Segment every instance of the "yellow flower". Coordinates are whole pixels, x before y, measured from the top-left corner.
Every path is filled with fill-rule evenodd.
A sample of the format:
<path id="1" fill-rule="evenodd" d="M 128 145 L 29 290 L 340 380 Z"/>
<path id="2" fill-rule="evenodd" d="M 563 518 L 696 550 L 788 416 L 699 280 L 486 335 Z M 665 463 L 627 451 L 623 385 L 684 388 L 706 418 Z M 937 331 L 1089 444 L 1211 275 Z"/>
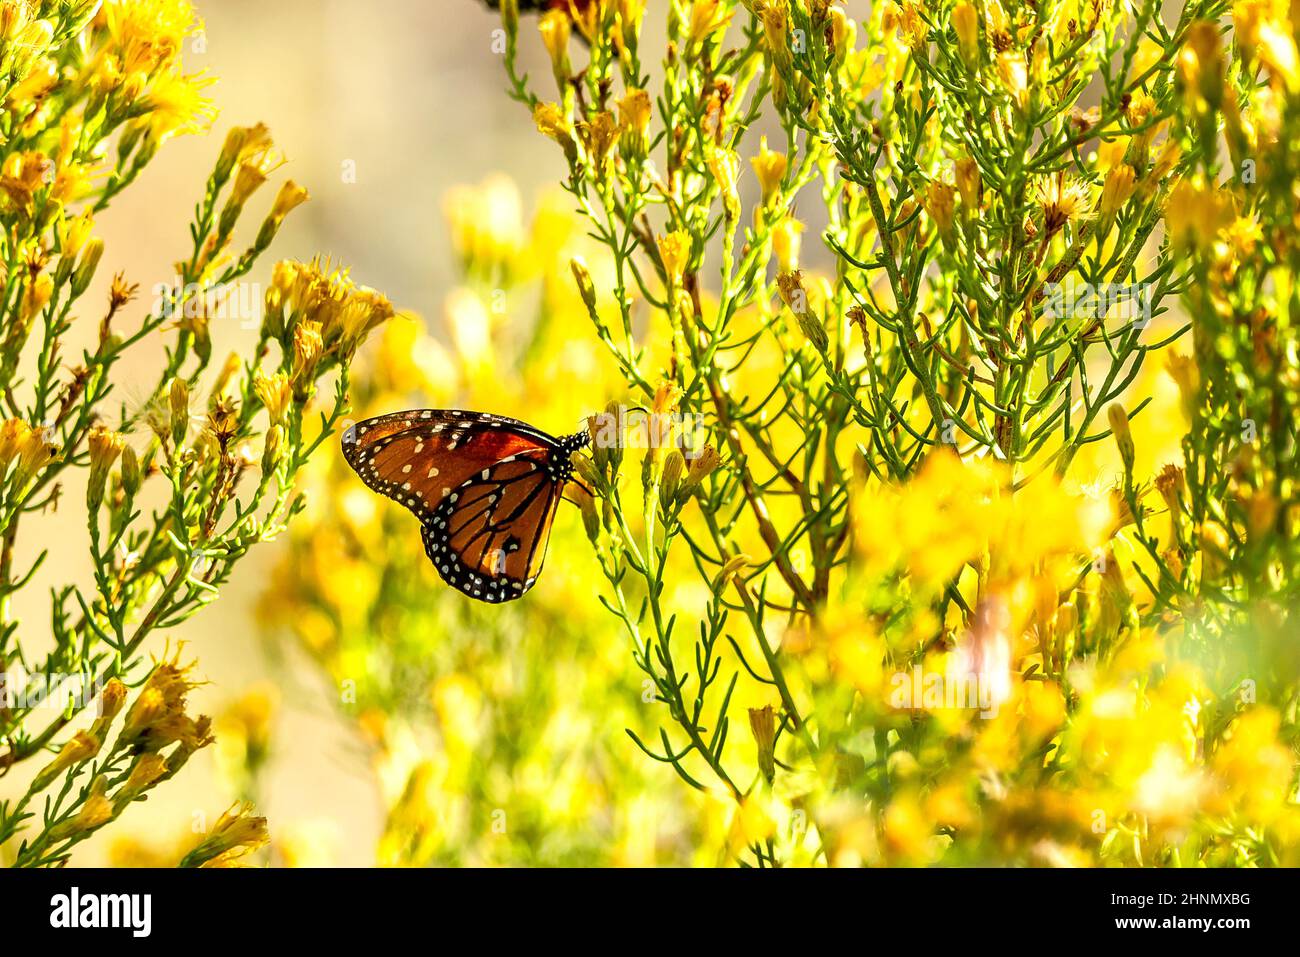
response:
<path id="1" fill-rule="evenodd" d="M 107 29 L 109 41 L 106 48 L 121 62 L 123 73 L 143 72 L 147 74 L 171 64 L 178 57 L 184 39 L 199 27 L 192 4 L 186 0 L 107 0 L 99 12 L 99 19 Z"/>
<path id="2" fill-rule="evenodd" d="M 1222 791 L 1216 802 L 1221 809 L 1234 806 L 1246 819 L 1268 823 L 1280 813 L 1290 799 L 1290 786 L 1293 770 L 1293 756 L 1280 738 L 1280 721 L 1277 712 L 1269 707 L 1257 706 L 1239 715 L 1230 726 L 1225 740 L 1215 752 L 1212 763 L 1214 773 L 1221 783 Z"/>
<path id="3" fill-rule="evenodd" d="M 0 478 L 4 477 L 14 459 L 25 446 L 28 436 L 31 431 L 30 427 L 23 421 L 11 418 L 0 424 Z"/>
<path id="4" fill-rule="evenodd" d="M 561 92 L 566 89 L 571 71 L 568 50 L 572 23 L 568 13 L 560 9 L 550 9 L 540 18 L 539 27 L 543 43 L 550 57 L 555 78 Z"/>
<path id="5" fill-rule="evenodd" d="M 620 149 L 629 156 L 636 157 L 644 156 L 646 149 L 646 140 L 651 116 L 652 104 L 649 94 L 643 89 L 629 88 L 617 102 L 621 134 Z"/>
<path id="6" fill-rule="evenodd" d="M 443 210 L 450 226 L 452 241 L 459 256 L 470 270 L 489 270 L 498 266 L 511 270 L 525 243 L 522 202 L 518 188 L 511 178 L 497 173 L 475 185 L 459 185 L 449 191 L 444 201 Z"/>
<path id="7" fill-rule="evenodd" d="M 1165 209 L 1165 226 L 1171 241 L 1178 249 L 1198 248 L 1204 250 L 1211 246 L 1220 230 L 1230 224 L 1234 216 L 1230 197 L 1219 190 L 1205 185 L 1202 181 L 1183 178 L 1179 181 L 1170 194 Z"/>
<path id="8" fill-rule="evenodd" d="M 223 145 L 214 174 L 218 182 L 224 183 L 237 164 L 269 150 L 272 145 L 272 140 L 268 129 L 262 122 L 250 127 L 232 127 L 228 132 Z"/>
<path id="9" fill-rule="evenodd" d="M 739 176 L 739 158 L 734 151 L 708 145 L 706 149 L 706 163 L 720 190 L 728 217 L 733 220 L 739 213 L 739 197 L 737 189 L 737 183 Z"/>
<path id="10" fill-rule="evenodd" d="M 688 35 L 690 46 L 698 45 L 709 41 L 717 34 L 726 29 L 734 12 L 733 6 L 720 0 L 694 0 L 690 12 Z"/>
<path id="11" fill-rule="evenodd" d="M 289 212 L 309 199 L 309 191 L 292 180 L 288 180 L 283 184 L 278 192 L 271 211 L 268 217 L 278 223 L 282 222 Z"/>
<path id="12" fill-rule="evenodd" d="M 28 429 L 18 453 L 18 463 L 14 471 L 13 488 L 22 490 L 52 459 L 56 449 L 47 439 L 47 430 L 42 428 L 37 430 Z"/>
<path id="13" fill-rule="evenodd" d="M 226 709 L 216 722 L 217 752 L 219 760 L 229 771 L 236 772 L 259 765 L 265 758 L 269 750 L 273 724 L 279 705 L 279 692 L 273 683 L 262 682 L 251 688 Z"/>
<path id="14" fill-rule="evenodd" d="M 264 184 L 269 174 L 283 164 L 284 158 L 278 151 L 268 148 L 250 156 L 240 163 L 228 202 L 228 208 L 242 208 L 250 196 Z"/>
<path id="15" fill-rule="evenodd" d="M 186 75 L 175 69 L 154 77 L 137 108 L 146 114 L 135 122 L 142 127 L 148 140 L 156 146 L 176 135 L 204 133 L 209 129 L 216 115 L 216 106 L 200 92 L 216 81 L 203 73 Z"/>
<path id="16" fill-rule="evenodd" d="M 464 368 L 473 375 L 487 378 L 494 366 L 495 358 L 492 346 L 492 320 L 486 305 L 476 292 L 466 287 L 458 287 L 447 295 L 445 305 L 445 316 L 457 354 Z"/>
<path id="17" fill-rule="evenodd" d="M 803 224 L 791 215 L 786 215 L 772 231 L 772 246 L 780 273 L 787 273 L 798 269 L 800 257 L 801 235 L 804 230 Z"/>
<path id="18" fill-rule="evenodd" d="M 687 477 L 688 483 L 693 486 L 698 486 L 711 474 L 716 470 L 721 463 L 721 457 L 712 445 L 705 445 L 690 461 Z"/>
<path id="19" fill-rule="evenodd" d="M 92 781 L 88 796 L 76 816 L 52 827 L 49 832 L 51 842 L 57 842 L 95 830 L 113 818 L 115 813 L 113 805 L 106 797 L 107 779 L 102 774 Z"/>
<path id="20" fill-rule="evenodd" d="M 540 102 L 534 108 L 533 117 L 535 125 L 540 132 L 562 146 L 567 160 L 572 164 L 577 161 L 578 156 L 573 127 L 564 111 L 556 103 Z"/>
<path id="21" fill-rule="evenodd" d="M 119 433 L 98 425 L 91 432 L 88 438 L 90 457 L 90 468 L 87 489 L 88 505 L 93 512 L 102 501 L 105 483 L 110 469 L 120 455 L 125 444 L 125 438 Z"/>
<path id="22" fill-rule="evenodd" d="M 981 208 L 982 180 L 977 162 L 973 158 L 963 157 L 956 162 L 954 168 L 956 185 L 962 201 L 963 212 L 965 216 L 975 216 Z"/>
<path id="23" fill-rule="evenodd" d="M 1132 167 L 1121 163 L 1111 168 L 1108 172 L 1103 185 L 1098 212 L 1101 221 L 1108 224 L 1112 220 L 1119 208 L 1132 195 L 1135 185 L 1135 172 Z"/>
<path id="24" fill-rule="evenodd" d="M 744 798 L 741 804 L 734 813 L 732 824 L 728 837 L 728 843 L 733 853 L 738 855 L 747 847 L 764 842 L 776 832 L 776 823 L 770 810 L 763 799 L 753 793 Z"/>
<path id="25" fill-rule="evenodd" d="M 136 759 L 126 781 L 114 796 L 114 805 L 115 813 L 119 813 L 128 805 L 156 783 L 168 770 L 167 761 L 156 753 L 147 753 Z"/>
<path id="26" fill-rule="evenodd" d="M 829 11 L 831 27 L 829 40 L 837 64 L 842 64 L 849 53 L 853 51 L 856 43 L 856 23 L 848 17 L 840 6 L 832 6 Z"/>
<path id="27" fill-rule="evenodd" d="M 20 311 L 20 321 L 25 325 L 30 323 L 48 304 L 52 296 L 54 284 L 52 276 L 48 273 L 42 272 L 29 282 L 24 290 Z"/>
<path id="28" fill-rule="evenodd" d="M 1188 28 L 1184 45 L 1178 54 L 1177 63 L 1179 74 L 1184 90 L 1193 96 L 1193 100 L 1201 99 L 1216 109 L 1222 98 L 1224 66 L 1217 22 L 1201 20 L 1194 23 Z"/>
<path id="29" fill-rule="evenodd" d="M 31 793 L 36 793 L 44 789 L 63 771 L 93 757 L 99 752 L 101 741 L 89 732 L 80 732 L 66 742 L 52 761 L 37 774 L 30 787 Z"/>
<path id="30" fill-rule="evenodd" d="M 691 236 L 683 230 L 676 230 L 659 237 L 658 248 L 660 257 L 668 283 L 675 286 L 680 283 L 691 252 Z"/>
<path id="31" fill-rule="evenodd" d="M 1087 186 L 1081 182 L 1060 173 L 1038 183 L 1035 197 L 1040 208 L 1046 235 L 1050 237 L 1069 223 L 1087 218 L 1091 204 Z"/>
<path id="32" fill-rule="evenodd" d="M 292 386 L 289 378 L 283 371 L 268 375 L 259 369 L 254 372 L 254 391 L 268 412 L 271 422 L 276 423 L 283 423 L 292 402 Z"/>
<path id="33" fill-rule="evenodd" d="M 181 665 L 180 660 L 181 648 L 173 656 L 157 663 L 135 701 L 127 712 L 117 746 L 133 743 L 150 733 L 152 729 L 165 719 L 184 714 L 188 692 L 198 685 L 190 677 L 195 663 Z"/>
<path id="34" fill-rule="evenodd" d="M 769 203 L 783 182 L 787 169 L 787 159 L 786 154 L 770 150 L 767 145 L 767 140 L 765 136 L 760 139 L 760 149 L 758 155 L 750 159 L 752 166 L 760 185 L 764 204 Z"/>
<path id="35" fill-rule="evenodd" d="M 21 81 L 12 86 L 6 98 L 6 103 L 19 115 L 26 113 L 31 107 L 50 93 L 58 83 L 58 70 L 56 62 L 48 58 L 42 58 Z"/>
<path id="36" fill-rule="evenodd" d="M 1028 75 L 1024 53 L 1009 50 L 998 54 L 997 61 L 998 77 L 1004 89 L 1019 108 L 1024 111 L 1028 104 Z"/>
<path id="37" fill-rule="evenodd" d="M 959 52 L 969 68 L 973 70 L 978 67 L 980 58 L 978 14 L 973 4 L 965 0 L 960 0 L 953 7 L 950 17 L 958 42 Z"/>
<path id="38" fill-rule="evenodd" d="M 913 796 L 906 794 L 895 798 L 885 810 L 883 818 L 883 831 L 886 847 L 900 863 L 925 863 L 929 857 L 933 833 L 932 825 L 925 816 L 919 804 Z"/>
<path id="39" fill-rule="evenodd" d="M 324 352 L 321 322 L 308 320 L 297 323 L 293 329 L 292 350 L 292 377 L 297 395 L 305 395 L 310 393 L 316 374 L 316 370 Z"/>
<path id="40" fill-rule="evenodd" d="M 540 101 L 534 109 L 533 118 L 538 130 L 548 137 L 559 141 L 562 135 L 571 135 L 572 128 L 560 106 L 554 103 Z"/>
<path id="41" fill-rule="evenodd" d="M 748 709 L 750 727 L 757 751 L 757 760 L 761 772 L 768 783 L 772 783 L 775 772 L 774 752 L 775 732 L 775 714 L 771 704 L 758 709 L 752 708 Z"/>
<path id="42" fill-rule="evenodd" d="M 584 144 L 596 170 L 599 171 L 603 166 L 618 132 L 618 126 L 612 113 L 608 111 L 600 111 L 589 121 L 582 124 Z"/>
<path id="43" fill-rule="evenodd" d="M 251 802 L 237 802 L 224 812 L 214 825 L 210 833 L 192 850 L 183 858 L 182 867 L 227 865 L 234 858 L 243 856 L 265 845 L 269 840 L 266 818 L 253 815 L 254 808 Z"/>
<path id="44" fill-rule="evenodd" d="M 760 10 L 766 43 L 770 57 L 782 68 L 788 68 L 792 61 L 788 40 L 789 28 L 789 9 L 788 0 L 766 0 Z"/>
<path id="45" fill-rule="evenodd" d="M 909 48 L 919 55 L 924 53 L 924 48 L 927 42 L 929 29 L 922 15 L 922 6 L 909 0 L 903 0 L 900 24 L 903 37 Z"/>
<path id="46" fill-rule="evenodd" d="M 59 251 L 61 258 L 67 261 L 69 269 L 90 236 L 94 223 L 93 213 L 88 209 L 77 216 L 59 219 L 56 229 L 59 240 Z"/>
<path id="47" fill-rule="evenodd" d="M 955 192 L 952 186 L 937 179 L 928 182 L 923 202 L 927 212 L 935 224 L 945 241 L 951 241 L 954 235 L 954 204 Z"/>
<path id="48" fill-rule="evenodd" d="M 9 153 L 0 169 L 0 186 L 10 203 L 24 214 L 30 214 L 35 194 L 49 183 L 54 171 L 54 164 L 42 153 L 34 151 Z"/>

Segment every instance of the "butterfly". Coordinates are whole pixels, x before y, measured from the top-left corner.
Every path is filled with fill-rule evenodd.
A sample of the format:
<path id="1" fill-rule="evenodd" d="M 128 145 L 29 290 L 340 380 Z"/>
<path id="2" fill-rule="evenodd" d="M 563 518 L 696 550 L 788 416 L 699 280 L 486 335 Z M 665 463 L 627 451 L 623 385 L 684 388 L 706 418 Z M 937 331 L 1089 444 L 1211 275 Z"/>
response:
<path id="1" fill-rule="evenodd" d="M 516 419 L 469 411 L 422 409 L 385 414 L 350 425 L 341 438 L 343 457 L 370 488 L 404 505 L 420 519 L 425 552 L 443 579 L 470 597 L 492 603 L 518 599 L 533 586 L 542 568 L 550 527 L 573 471 L 571 455 L 591 441 L 586 430 L 559 439 Z"/>

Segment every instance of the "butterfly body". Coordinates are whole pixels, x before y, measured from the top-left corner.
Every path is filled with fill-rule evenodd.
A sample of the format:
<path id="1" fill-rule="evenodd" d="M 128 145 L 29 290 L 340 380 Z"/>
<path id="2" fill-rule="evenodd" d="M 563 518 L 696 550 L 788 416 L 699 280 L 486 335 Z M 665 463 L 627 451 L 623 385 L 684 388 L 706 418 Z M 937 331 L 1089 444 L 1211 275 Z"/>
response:
<path id="1" fill-rule="evenodd" d="M 571 454 L 589 443 L 586 431 L 557 438 L 515 419 L 483 413 L 426 409 L 394 413 L 365 420 L 347 428 L 342 439 L 343 456 L 370 488 L 404 505 L 420 519 L 425 552 L 443 579 L 470 597 L 493 603 L 518 599 L 532 587 L 542 567 L 550 526 L 572 473 Z"/>

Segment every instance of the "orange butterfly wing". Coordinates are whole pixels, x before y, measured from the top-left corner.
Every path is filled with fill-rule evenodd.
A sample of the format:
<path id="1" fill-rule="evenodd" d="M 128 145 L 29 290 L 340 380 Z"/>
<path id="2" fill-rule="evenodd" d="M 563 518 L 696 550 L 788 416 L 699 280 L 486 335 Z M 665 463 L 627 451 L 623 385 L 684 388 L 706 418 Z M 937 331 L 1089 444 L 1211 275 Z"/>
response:
<path id="1" fill-rule="evenodd" d="M 547 453 L 554 440 L 518 420 L 456 410 L 414 410 L 370 418 L 348 428 L 341 439 L 345 459 L 370 488 L 406 506 L 422 521 L 428 521 L 437 505 L 470 477 L 512 455 Z"/>
<path id="2" fill-rule="evenodd" d="M 517 456 L 494 465 L 461 485 L 436 509 L 433 518 L 424 525 L 423 535 L 426 553 L 444 580 L 472 597 L 489 602 L 507 601 L 519 598 L 533 586 L 542 567 L 550 528 L 560 501 L 563 482 L 556 480 L 545 457 Z"/>
<path id="3" fill-rule="evenodd" d="M 559 441 L 515 419 L 456 410 L 415 410 L 381 416 L 357 423 L 343 434 L 343 456 L 370 488 L 406 506 L 421 520 L 426 553 L 443 579 L 471 597 L 490 603 L 518 599 L 532 587 L 541 569 L 551 525 L 570 474 L 569 452 L 585 443 L 585 433 Z"/>

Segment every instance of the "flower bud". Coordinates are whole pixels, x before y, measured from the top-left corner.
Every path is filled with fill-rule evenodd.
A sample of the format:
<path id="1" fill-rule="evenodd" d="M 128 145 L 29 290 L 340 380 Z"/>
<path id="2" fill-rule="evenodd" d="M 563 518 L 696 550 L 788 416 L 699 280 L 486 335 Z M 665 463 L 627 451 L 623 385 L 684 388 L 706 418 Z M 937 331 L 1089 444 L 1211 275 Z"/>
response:
<path id="1" fill-rule="evenodd" d="M 978 70 L 980 60 L 978 14 L 973 4 L 965 0 L 960 0 L 951 11 L 951 22 L 957 38 L 959 52 L 963 60 L 971 71 Z"/>
<path id="2" fill-rule="evenodd" d="M 539 30 L 552 64 L 553 74 L 560 92 L 564 94 L 567 89 L 572 70 L 569 58 L 568 49 L 572 24 L 568 13 L 559 9 L 552 9 L 543 15 L 539 22 Z"/>
<path id="3" fill-rule="evenodd" d="M 518 0 L 500 0 L 500 10 L 503 26 L 508 37 L 513 40 L 517 35 L 519 22 L 519 9 Z"/>
<path id="4" fill-rule="evenodd" d="M 619 148 L 625 159 L 634 160 L 644 158 L 647 148 L 647 136 L 651 115 L 651 101 L 649 95 L 644 89 L 631 88 L 617 102 L 621 131 Z"/>
<path id="5" fill-rule="evenodd" d="M 590 542 L 594 545 L 598 543 L 601 529 L 600 519 L 594 498 L 583 488 L 575 486 L 569 493 L 574 502 L 578 505 L 581 513 L 585 532 Z"/>
<path id="6" fill-rule="evenodd" d="M 612 113 L 602 110 L 589 121 L 580 124 L 585 149 L 597 174 L 602 172 L 609 153 L 618 135 L 618 125 Z"/>
<path id="7" fill-rule="evenodd" d="M 1078 610 L 1073 602 L 1065 602 L 1057 610 L 1054 626 L 1054 656 L 1057 667 L 1062 668 L 1067 664 L 1073 653 L 1078 621 Z"/>
<path id="8" fill-rule="evenodd" d="M 721 463 L 721 458 L 715 448 L 711 445 L 706 445 L 691 460 L 689 467 L 687 480 L 692 489 L 698 488 L 707 477 L 714 472 Z"/>
<path id="9" fill-rule="evenodd" d="M 761 773 L 768 784 L 773 783 L 775 772 L 774 745 L 775 741 L 775 714 L 771 704 L 759 709 L 748 708 L 750 729 L 756 745 L 757 760 Z"/>
<path id="10" fill-rule="evenodd" d="M 115 813 L 113 806 L 105 796 L 108 782 L 104 775 L 99 775 L 92 782 L 89 795 L 76 816 L 52 827 L 48 833 L 50 841 L 55 843 L 93 831 L 113 818 Z"/>
<path id="11" fill-rule="evenodd" d="M 680 489 L 685 465 L 684 458 L 680 450 L 674 448 L 665 456 L 659 489 L 661 507 L 666 511 L 670 511 L 677 502 L 678 493 Z"/>
<path id="12" fill-rule="evenodd" d="M 137 453 L 132 446 L 128 445 L 123 448 L 121 471 L 121 480 L 123 489 L 128 499 L 133 498 L 138 492 L 142 484 L 143 477 Z"/>
<path id="13" fill-rule="evenodd" d="M 1219 578 L 1227 566 L 1231 553 L 1231 540 L 1223 525 L 1216 521 L 1208 520 L 1201 524 L 1199 539 L 1202 563 L 1202 580 L 1208 582 L 1214 582 Z"/>
<path id="14" fill-rule="evenodd" d="M 316 370 L 322 356 L 324 348 L 320 322 L 312 321 L 299 322 L 294 328 L 292 350 L 292 375 L 295 399 L 304 399 L 309 396 L 314 387 Z"/>
<path id="15" fill-rule="evenodd" d="M 1131 432 L 1128 415 L 1122 404 L 1116 402 L 1109 405 L 1107 409 L 1107 417 L 1119 451 L 1126 475 L 1131 476 L 1133 470 L 1135 458 L 1135 448 Z"/>
<path id="16" fill-rule="evenodd" d="M 48 273 L 43 272 L 36 276 L 26 285 L 21 302 L 20 313 L 20 323 L 25 330 L 34 319 L 46 306 L 50 301 L 53 291 L 53 277 Z"/>
<path id="17" fill-rule="evenodd" d="M 690 256 L 692 243 L 689 234 L 682 230 L 675 230 L 658 238 L 658 249 L 666 280 L 672 286 L 680 283 Z"/>
<path id="18" fill-rule="evenodd" d="M 254 372 L 254 392 L 267 410 L 270 420 L 274 423 L 283 423 L 291 406 L 293 395 L 293 390 L 288 376 L 279 372 L 268 376 L 259 369 Z"/>
<path id="19" fill-rule="evenodd" d="M 591 315 L 595 315 L 596 299 L 596 294 L 590 274 L 582 259 L 575 257 L 570 262 L 571 270 L 577 284 L 581 299 Z"/>
<path id="20" fill-rule="evenodd" d="M 284 427 L 276 423 L 267 431 L 261 463 L 262 474 L 268 478 L 274 474 L 282 457 L 282 448 L 284 440 Z"/>
<path id="21" fill-rule="evenodd" d="M 924 205 L 928 214 L 935 224 L 945 245 L 950 246 L 954 238 L 954 205 L 955 192 L 952 186 L 936 179 L 929 181 L 924 198 Z"/>
<path id="22" fill-rule="evenodd" d="M 833 48 L 833 60 L 838 65 L 842 65 L 848 54 L 855 48 L 856 32 L 856 26 L 853 20 L 849 19 L 843 9 L 838 6 L 833 6 L 829 12 L 831 27 L 831 41 Z"/>
<path id="23" fill-rule="evenodd" d="M 1134 168 L 1121 162 L 1110 169 L 1105 179 L 1099 203 L 1098 215 L 1101 224 L 1098 229 L 1103 233 L 1108 229 L 1118 210 L 1134 192 L 1136 178 Z"/>
<path id="24" fill-rule="evenodd" d="M 739 174 L 739 160 L 737 154 L 731 150 L 708 146 L 706 150 L 706 164 L 720 190 L 728 223 L 733 223 L 739 218 L 740 203 L 737 185 Z"/>
<path id="25" fill-rule="evenodd" d="M 623 456 L 622 437 L 622 409 L 617 403 L 610 401 L 604 412 L 588 418 L 588 431 L 591 441 L 591 459 L 597 474 L 608 476 L 608 481 L 612 484 L 617 477 Z"/>
<path id="26" fill-rule="evenodd" d="M 168 772 L 168 761 L 156 753 L 147 753 L 137 758 L 126 780 L 114 796 L 114 812 L 119 813 L 153 785 Z"/>
<path id="27" fill-rule="evenodd" d="M 290 179 L 282 185 L 273 204 L 272 210 L 262 224 L 255 242 L 255 249 L 260 250 L 267 249 L 288 213 L 309 199 L 309 192 Z"/>
<path id="28" fill-rule="evenodd" d="M 712 582 L 712 591 L 716 594 L 721 592 L 728 582 L 746 567 L 752 564 L 752 559 L 746 554 L 740 554 L 732 557 L 726 561 Z"/>
<path id="29" fill-rule="evenodd" d="M 14 489 L 23 489 L 53 458 L 55 448 L 47 439 L 47 429 L 41 428 L 27 431 L 18 456 L 18 463 L 14 473 L 13 485 Z"/>
<path id="30" fill-rule="evenodd" d="M 212 177 L 220 187 L 227 181 L 236 164 L 246 157 L 271 146 L 271 140 L 268 128 L 260 123 L 251 127 L 235 127 L 229 130 Z"/>
<path id="31" fill-rule="evenodd" d="M 760 185 L 764 205 L 768 205 L 782 184 L 787 170 L 788 162 L 785 154 L 768 149 L 766 137 L 761 137 L 759 154 L 751 159 L 751 164 Z"/>
<path id="32" fill-rule="evenodd" d="M 972 157 L 964 157 L 955 162 L 955 177 L 956 185 L 961 197 L 963 215 L 968 218 L 974 218 L 978 213 L 982 204 L 982 179 L 977 162 Z"/>
<path id="33" fill-rule="evenodd" d="M 169 389 L 170 434 L 174 445 L 178 447 L 184 442 L 189 426 L 189 390 L 188 385 L 184 379 L 177 377 L 172 379 Z"/>
<path id="34" fill-rule="evenodd" d="M 801 249 L 801 234 L 804 229 L 803 224 L 792 216 L 787 214 L 772 231 L 772 248 L 780 272 L 790 272 L 798 269 Z"/>
<path id="35" fill-rule="evenodd" d="M 190 867 L 202 865 L 221 855 L 233 850 L 252 850 L 265 845 L 269 840 L 266 818 L 253 815 L 253 805 L 249 802 L 240 802 L 228 809 L 215 824 L 212 830 L 182 861 L 182 866 Z"/>
<path id="36" fill-rule="evenodd" d="M 88 732 L 80 732 L 66 742 L 52 761 L 37 774 L 30 787 L 32 794 L 37 793 L 45 788 L 63 771 L 93 757 L 99 752 L 101 741 Z"/>
<path id="37" fill-rule="evenodd" d="M 90 468 L 87 486 L 87 507 L 93 514 L 102 502 L 104 489 L 109 471 L 124 448 L 125 440 L 120 433 L 98 426 L 91 431 L 88 437 L 90 456 Z"/>

